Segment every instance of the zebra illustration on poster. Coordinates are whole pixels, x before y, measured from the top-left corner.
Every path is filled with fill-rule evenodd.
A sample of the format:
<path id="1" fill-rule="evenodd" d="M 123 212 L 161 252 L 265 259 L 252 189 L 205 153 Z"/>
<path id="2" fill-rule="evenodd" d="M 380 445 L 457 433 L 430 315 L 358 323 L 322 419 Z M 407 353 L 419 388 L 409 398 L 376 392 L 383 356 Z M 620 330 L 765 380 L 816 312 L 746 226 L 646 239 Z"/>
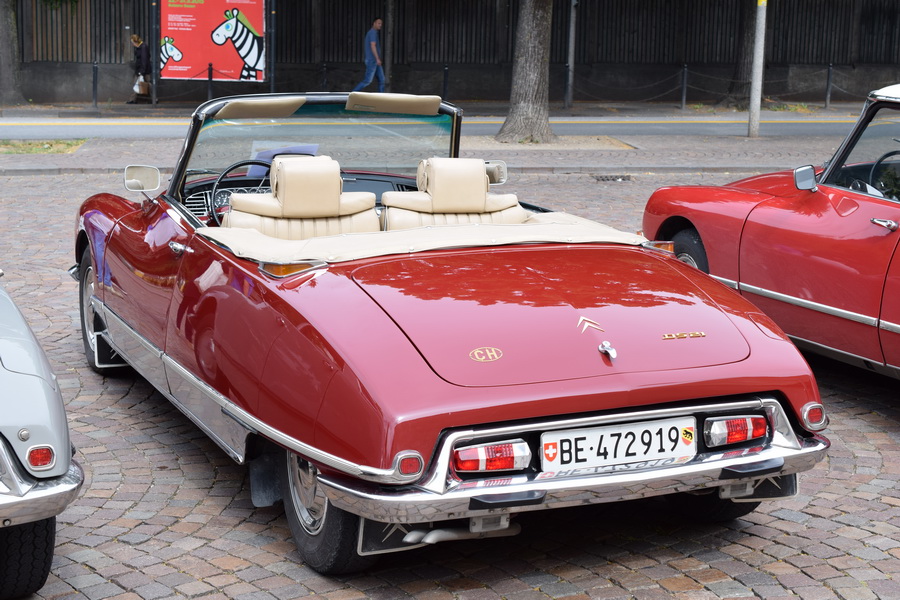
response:
<path id="1" fill-rule="evenodd" d="M 160 45 L 160 65 L 159 72 L 161 73 L 170 58 L 177 63 L 182 60 L 183 56 L 182 52 L 174 45 L 174 38 L 166 36 L 162 38 Z"/>
<path id="2" fill-rule="evenodd" d="M 212 41 L 217 45 L 223 45 L 229 38 L 244 63 L 239 80 L 246 81 L 256 81 L 258 73 L 262 73 L 265 63 L 265 56 L 264 39 L 254 29 L 247 19 L 242 15 L 238 9 L 225 10 L 226 20 L 217 27 L 212 33 Z"/>

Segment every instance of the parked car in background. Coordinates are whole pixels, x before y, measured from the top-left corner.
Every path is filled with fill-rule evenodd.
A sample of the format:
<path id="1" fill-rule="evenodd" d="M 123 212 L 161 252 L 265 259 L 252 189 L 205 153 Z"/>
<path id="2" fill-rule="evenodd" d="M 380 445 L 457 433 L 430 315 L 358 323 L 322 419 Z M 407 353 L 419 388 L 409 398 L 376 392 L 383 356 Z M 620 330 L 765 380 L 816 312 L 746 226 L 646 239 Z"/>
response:
<path id="1" fill-rule="evenodd" d="M 536 207 L 494 187 L 505 180 L 505 164 L 458 158 L 461 111 L 436 97 L 353 92 L 243 96 L 213 100 L 196 109 L 180 160 L 163 192 L 134 199 L 104 192 L 87 199 L 78 211 L 74 245 L 86 359 L 99 372 L 123 363 L 131 365 L 249 471 L 252 500 L 259 507 L 282 501 L 302 560 L 322 574 L 364 569 L 376 555 L 451 540 L 513 535 L 520 529 L 515 517 L 521 512 L 666 495 L 683 514 L 722 521 L 747 514 L 762 501 L 789 496 L 797 491 L 797 475 L 822 460 L 829 443 L 820 433 L 827 421 L 812 374 L 800 354 L 772 321 L 743 299 L 644 238 L 576 217 Z M 146 192 L 159 188 L 160 171 L 149 167 L 128 167 L 126 189 Z"/>
<path id="2" fill-rule="evenodd" d="M 642 232 L 653 240 L 673 240 L 678 258 L 708 273 L 751 300 L 784 329 L 799 347 L 888 375 L 900 375 L 900 265 L 898 250 L 900 219 L 900 85 L 893 85 L 870 93 L 858 122 L 833 157 L 822 167 L 803 166 L 794 170 L 752 177 L 721 187 L 694 186 L 662 188 L 653 194 L 645 208 Z"/>
<path id="3" fill-rule="evenodd" d="M 0 388 L 3 392 L 0 396 L 0 599 L 4 600 L 26 596 L 37 591 L 44 585 L 51 567 L 55 543 L 56 517 L 76 498 L 84 478 L 80 465 L 72 459 L 74 449 L 70 442 L 63 401 L 54 375 L 43 351 L 21 313 L 4 289 L 0 286 Z"/>

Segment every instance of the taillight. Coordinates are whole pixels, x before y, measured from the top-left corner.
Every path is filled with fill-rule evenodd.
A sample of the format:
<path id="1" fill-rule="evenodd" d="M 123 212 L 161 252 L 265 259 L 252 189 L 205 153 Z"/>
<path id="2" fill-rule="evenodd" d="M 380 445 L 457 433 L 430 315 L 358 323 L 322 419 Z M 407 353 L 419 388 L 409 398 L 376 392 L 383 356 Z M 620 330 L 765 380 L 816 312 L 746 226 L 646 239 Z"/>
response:
<path id="1" fill-rule="evenodd" d="M 55 454 L 52 448 L 48 446 L 40 446 L 29 449 L 27 457 L 29 465 L 35 469 L 46 469 L 52 467 L 55 462 Z"/>
<path id="2" fill-rule="evenodd" d="M 466 447 L 454 449 L 453 462 L 455 470 L 459 472 L 481 472 L 496 471 L 519 470 L 527 468 L 531 462 L 532 455 L 527 443 L 522 440 L 512 440 Z"/>
<path id="3" fill-rule="evenodd" d="M 819 403 L 808 403 L 803 408 L 801 412 L 801 416 L 804 426 L 811 431 L 819 431 L 824 429 L 828 424 L 828 419 L 823 405 Z"/>
<path id="4" fill-rule="evenodd" d="M 735 444 L 765 437 L 768 432 L 768 423 L 765 417 L 756 415 L 748 416 L 719 417 L 706 419 L 704 426 L 705 443 L 709 447 L 714 447 Z"/>

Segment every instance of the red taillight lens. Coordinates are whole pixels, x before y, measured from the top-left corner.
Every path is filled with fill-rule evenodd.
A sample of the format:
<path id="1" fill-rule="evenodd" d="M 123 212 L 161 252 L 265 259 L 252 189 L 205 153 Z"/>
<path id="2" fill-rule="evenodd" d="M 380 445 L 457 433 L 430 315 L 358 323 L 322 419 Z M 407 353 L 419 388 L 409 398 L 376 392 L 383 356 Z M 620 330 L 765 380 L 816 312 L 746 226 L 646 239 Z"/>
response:
<path id="1" fill-rule="evenodd" d="M 477 472 L 494 471 L 517 470 L 526 468 L 531 463 L 531 451 L 523 440 L 514 440 L 455 449 L 453 463 L 456 471 L 465 472 Z"/>
<path id="2" fill-rule="evenodd" d="M 45 446 L 32 448 L 28 451 L 28 461 L 31 467 L 38 469 L 50 467 L 55 463 L 55 454 L 52 448 Z"/>
<path id="3" fill-rule="evenodd" d="M 768 424 L 766 418 L 762 416 L 754 415 L 750 416 L 725 417 L 706 419 L 704 426 L 705 441 L 708 447 L 715 447 L 739 443 L 767 436 L 768 430 Z"/>

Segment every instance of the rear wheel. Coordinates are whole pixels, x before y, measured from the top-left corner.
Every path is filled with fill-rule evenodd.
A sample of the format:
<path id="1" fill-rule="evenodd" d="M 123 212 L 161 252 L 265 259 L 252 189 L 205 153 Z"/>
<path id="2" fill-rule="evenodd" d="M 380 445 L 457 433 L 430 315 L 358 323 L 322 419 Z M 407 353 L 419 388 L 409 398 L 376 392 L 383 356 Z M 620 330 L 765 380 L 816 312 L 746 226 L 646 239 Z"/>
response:
<path id="1" fill-rule="evenodd" d="M 682 493 L 669 495 L 665 497 L 672 507 L 683 516 L 695 522 L 710 523 L 718 523 L 730 521 L 744 516 L 754 511 L 761 504 L 757 502 L 736 502 L 730 499 L 724 499 L 719 497 L 716 489 L 703 493 Z"/>
<path id="2" fill-rule="evenodd" d="M 286 468 L 283 472 L 283 496 L 286 515 L 298 550 L 305 564 L 321 574 L 337 574 L 363 570 L 375 562 L 373 558 L 360 556 L 357 552 L 360 518 L 336 507 L 331 504 L 318 484 L 318 468 L 292 452 L 287 452 Z"/>
<path id="3" fill-rule="evenodd" d="M 0 600 L 6 600 L 26 596 L 36 592 L 45 584 L 51 567 L 55 542 L 56 518 L 51 518 L 0 529 Z"/>
<path id="4" fill-rule="evenodd" d="M 688 228 L 680 231 L 673 236 L 672 240 L 674 243 L 674 253 L 679 260 L 696 268 L 706 273 L 709 273 L 709 267 L 706 252 L 699 234 L 695 228 Z"/>

